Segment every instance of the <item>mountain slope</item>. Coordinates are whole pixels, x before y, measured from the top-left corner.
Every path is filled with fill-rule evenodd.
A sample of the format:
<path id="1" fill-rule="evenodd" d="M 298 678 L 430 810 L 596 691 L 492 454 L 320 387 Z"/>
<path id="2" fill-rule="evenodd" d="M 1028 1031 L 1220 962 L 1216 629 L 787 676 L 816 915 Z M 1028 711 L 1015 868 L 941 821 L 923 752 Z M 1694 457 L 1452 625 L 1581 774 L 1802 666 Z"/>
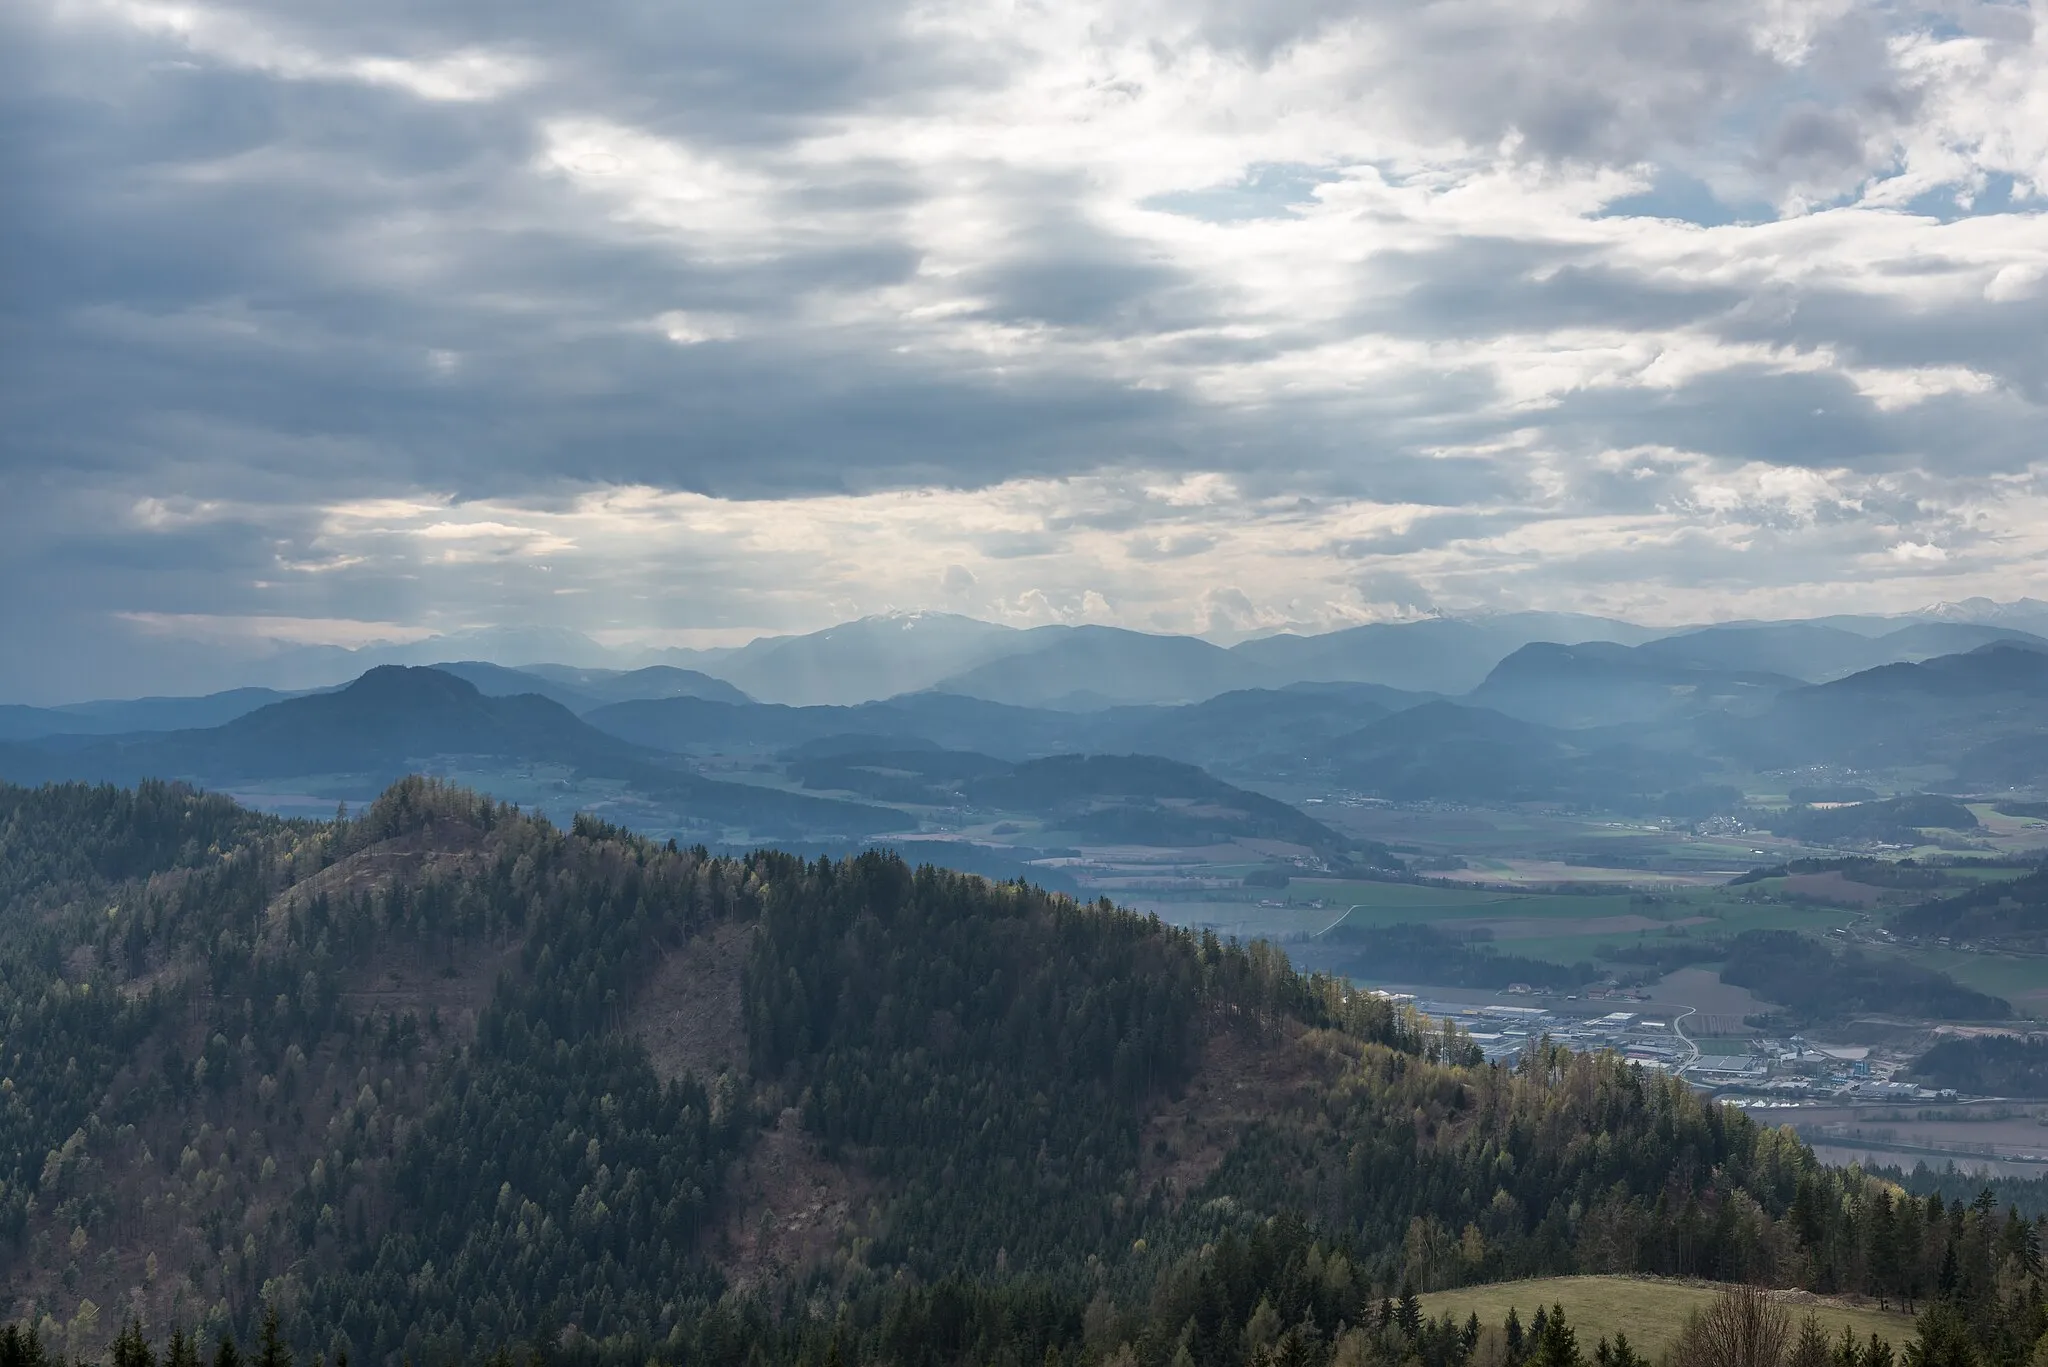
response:
<path id="1" fill-rule="evenodd" d="M 1190 703 L 1232 690 L 1288 681 L 1247 658 L 1193 637 L 1155 635 L 1102 626 L 1038 628 L 1021 634 L 1023 639 L 997 660 L 945 677 L 932 686 L 937 690 L 1021 706 L 1092 710 L 1116 704 Z"/>
<path id="2" fill-rule="evenodd" d="M 267 688 L 246 687 L 198 697 L 154 697 L 126 700 L 101 700 L 42 709 L 0 704 L 0 741 L 34 739 L 50 735 L 108 735 L 146 731 L 169 731 L 217 726 L 262 707 L 296 695 Z"/>
<path id="3" fill-rule="evenodd" d="M 1812 684 L 1904 658 L 1885 649 L 1878 638 L 1809 621 L 1715 626 L 1682 632 L 1638 646 L 1638 654 L 1661 661 L 1704 669 L 1782 675 Z"/>
<path id="4" fill-rule="evenodd" d="M 1764 706 L 1779 693 L 1799 685 L 1800 680 L 1782 675 L 1728 670 L 1687 659 L 1658 656 L 1652 646 L 1633 648 L 1598 642 L 1569 646 L 1541 642 L 1524 646 L 1500 662 L 1468 697 L 1471 702 L 1524 720 L 1571 729 L 1664 721 L 1711 710 L 1751 712 Z"/>
<path id="5" fill-rule="evenodd" d="M 537 664 L 523 666 L 516 672 L 573 689 L 578 696 L 589 699 L 593 706 L 633 700 L 690 697 L 742 705 L 752 701 L 746 693 L 724 680 L 700 671 L 667 665 L 654 665 L 628 670 L 578 668 L 564 665 Z"/>
<path id="6" fill-rule="evenodd" d="M 469 683 L 487 699 L 533 695 L 545 698 L 579 715 L 602 705 L 595 696 L 559 680 L 488 662 L 468 660 L 435 662 L 430 668 Z"/>
<path id="7" fill-rule="evenodd" d="M 1423 693 L 1462 694 L 1477 686 L 1497 663 L 1522 646 L 1543 640 L 1639 642 L 1657 633 L 1626 623 L 1572 614 L 1507 613 L 1475 618 L 1427 618 L 1409 622 L 1368 624 L 1313 636 L 1279 635 L 1242 642 L 1232 650 L 1288 681 L 1363 682 Z"/>
<path id="8" fill-rule="evenodd" d="M 1115 708 L 1095 715 L 1086 733 L 1090 749 L 1107 752 L 1156 754 L 1214 769 L 1242 764 L 1258 756 L 1294 756 L 1299 763 L 1310 760 L 1331 740 L 1388 714 L 1429 701 L 1428 697 L 1370 684 L 1295 684 L 1283 689 L 1237 690 L 1182 707 Z"/>
<path id="9" fill-rule="evenodd" d="M 1640 806 L 1645 799 L 1700 781 L 1704 767 L 1690 756 L 1655 751 L 1596 735 L 1577 735 L 1526 722 L 1486 709 L 1437 701 L 1397 713 L 1332 742 L 1323 754 L 1322 769 L 1334 780 L 1361 791 L 1397 799 L 1440 799 L 1484 803 L 1562 800 L 1607 805 Z"/>
<path id="10" fill-rule="evenodd" d="M 1961 654 L 1882 666 L 1819 686 L 1789 691 L 1752 722 L 1730 722 L 1718 730 L 1719 742 L 1747 761 L 1765 767 L 1831 764 L 1878 770 L 1924 766 L 1944 768 L 1965 782 L 2030 783 L 2048 781 L 2048 650 L 2002 640 Z"/>
<path id="11" fill-rule="evenodd" d="M 765 702 L 799 705 L 850 705 L 919 690 L 1016 649 L 1022 634 L 1007 627 L 946 613 L 926 612 L 872 616 L 805 635 L 763 638 L 714 659 L 703 659 L 701 668 Z"/>
<path id="12" fill-rule="evenodd" d="M 1464 693 L 1479 683 L 1498 661 L 1525 642 L 1518 633 L 1501 633 L 1476 624 L 1445 618 L 1403 623 L 1369 624 L 1316 636 L 1277 635 L 1243 642 L 1232 651 L 1275 675 L 1294 681 L 1363 682 L 1426 693 Z"/>
<path id="13" fill-rule="evenodd" d="M 1017 759 L 1085 744 L 1089 724 L 1087 716 L 1015 707 L 960 695 L 925 693 L 851 707 L 825 706 L 796 707 L 766 703 L 739 706 L 692 698 L 636 701 L 602 706 L 586 716 L 589 724 L 634 743 L 677 754 L 736 753 L 781 753 L 808 742 L 836 736 L 894 737 L 959 750 L 978 750 Z"/>
<path id="14" fill-rule="evenodd" d="M 0 917 L 0 997 L 17 1060 L 0 1126 L 0 1314 L 64 1313 L 74 1356 L 99 1353 L 114 1328 L 73 1316 L 83 1300 L 123 1308 L 159 1337 L 174 1316 L 209 1342 L 275 1308 L 285 1344 L 370 1363 L 465 1361 L 509 1345 L 622 1363 L 1077 1361 L 1256 1367 L 1363 1324 L 1393 1339 L 1344 1338 L 1346 1360 L 1399 1362 L 1416 1351 L 1411 1331 L 1374 1312 L 1400 1288 L 1533 1273 L 1639 1271 L 1893 1290 L 1859 1213 L 1880 1189 L 1860 1173 L 1823 1170 L 1798 1140 L 1615 1059 L 1540 1047 L 1518 1068 L 1482 1067 L 1456 1032 L 1425 1031 L 1384 1000 L 1295 974 L 1270 946 L 1236 947 L 1112 909 L 867 857 L 835 864 L 764 854 L 736 861 L 650 844 L 588 820 L 565 832 L 459 792 L 415 781 L 393 789 L 354 822 L 217 831 L 224 843 L 59 882 L 0 866 L 45 914 Z M 1983 1232 L 1959 1211 L 1901 1256 L 1917 1276 Z M 9 797 L 61 840 L 72 795 Z"/>
<path id="15" fill-rule="evenodd" d="M 2047 647 L 2048 640 L 2013 627 L 1949 621 L 1927 621 L 1875 633 L 1854 631 L 1818 622 L 1790 622 L 1720 626 L 1688 631 L 1638 646 L 1637 654 L 1715 670 L 1786 675 L 1809 683 L 1825 682 L 1889 663 L 1917 662 L 1937 656 L 1968 651 L 2000 640 Z"/>
<path id="16" fill-rule="evenodd" d="M 554 765 L 581 774 L 618 780 L 658 805 L 660 814 L 698 828 L 711 840 L 763 831 L 800 838 L 821 834 L 866 835 L 900 827 L 903 817 L 890 810 L 705 779 L 668 758 L 589 726 L 557 702 L 532 694 L 489 698 L 467 681 L 428 667 L 382 666 L 343 689 L 275 703 L 212 729 L 101 738 L 50 738 L 36 744 L 0 746 L 0 779 L 32 783 L 74 780 L 132 782 L 145 777 L 188 779 L 214 785 L 253 781 L 343 776 L 347 796 L 374 790 L 437 761 L 458 757 L 490 766 Z"/>
<path id="17" fill-rule="evenodd" d="M 579 766 L 628 764 L 641 760 L 637 748 L 586 725 L 560 704 L 533 694 L 487 698 L 473 684 L 441 671 L 423 667 L 379 666 L 344 689 L 271 704 L 214 728 L 114 738 L 43 755 L 46 773 L 60 777 L 128 779 L 139 776 L 196 777 L 212 781 L 267 778 L 342 772 L 365 772 L 397 777 L 426 757 L 461 754 Z M 36 764 L 26 758 L 0 761 L 9 777 Z"/>

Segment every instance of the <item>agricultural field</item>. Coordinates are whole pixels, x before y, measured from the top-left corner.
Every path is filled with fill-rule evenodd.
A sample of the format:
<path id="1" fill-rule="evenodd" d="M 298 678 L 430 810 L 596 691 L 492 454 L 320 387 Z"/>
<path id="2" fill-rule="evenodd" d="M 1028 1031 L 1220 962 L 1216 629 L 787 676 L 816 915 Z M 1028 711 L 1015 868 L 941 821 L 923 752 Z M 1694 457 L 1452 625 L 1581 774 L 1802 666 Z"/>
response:
<path id="1" fill-rule="evenodd" d="M 1589 1352 L 1600 1339 L 1625 1333 L 1634 1347 L 1654 1359 L 1670 1349 L 1690 1313 L 1709 1304 L 1724 1288 L 1714 1283 L 1625 1276 L 1575 1276 L 1496 1283 L 1433 1293 L 1420 1297 L 1424 1311 L 1433 1318 L 1447 1312 L 1459 1323 L 1475 1312 L 1484 1326 L 1499 1326 L 1512 1307 L 1526 1326 L 1538 1306 L 1561 1305 L 1582 1349 Z M 1866 1342 L 1873 1333 L 1901 1352 L 1914 1336 L 1913 1319 L 1901 1313 L 1879 1310 L 1875 1305 L 1783 1292 L 1783 1302 L 1796 1325 L 1811 1311 L 1833 1339 L 1846 1327 Z"/>
<path id="2" fill-rule="evenodd" d="M 1923 967 L 1945 972 L 1967 987 L 2007 999 L 2023 1015 L 2048 1018 L 2048 957 L 1990 952 L 1965 952 L 1933 946 L 1896 951 L 1897 955 Z"/>
<path id="3" fill-rule="evenodd" d="M 1486 931 L 1504 950 L 1563 963 L 1604 958 L 1604 952 L 1631 942 L 1671 935 L 1719 939 L 1757 928 L 1781 928 L 1823 933 L 1843 924 L 1851 915 L 1840 909 L 1760 901 L 1746 888 L 1711 887 L 1650 892 L 1512 892 L 1483 888 L 1450 888 L 1298 879 L 1285 891 L 1296 899 L 1315 898 L 1334 908 L 1347 908 L 1341 923 L 1356 926 L 1383 926 L 1423 920 L 1446 930 Z"/>
<path id="4" fill-rule="evenodd" d="M 1980 1102 L 1947 1107 L 1807 1106 L 1785 1116 L 1805 1141 L 1836 1156 L 1829 1160 L 1911 1168 L 1922 1161 L 1936 1167 L 1952 1160 L 1959 1168 L 2033 1177 L 2048 1174 L 2048 1107 L 2011 1103 Z"/>

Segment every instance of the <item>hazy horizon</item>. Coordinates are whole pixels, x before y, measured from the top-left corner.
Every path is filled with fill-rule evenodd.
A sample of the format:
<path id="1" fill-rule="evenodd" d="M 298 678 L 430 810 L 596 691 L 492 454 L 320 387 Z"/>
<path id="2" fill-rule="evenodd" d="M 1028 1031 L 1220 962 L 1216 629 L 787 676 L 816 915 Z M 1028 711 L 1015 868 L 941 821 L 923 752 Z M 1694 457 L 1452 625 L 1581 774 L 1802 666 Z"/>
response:
<path id="1" fill-rule="evenodd" d="M 744 657 L 747 647 L 832 637 L 848 628 L 937 625 L 942 634 L 905 637 L 897 653 L 914 672 L 921 660 L 942 678 L 953 655 L 943 632 L 986 626 L 1004 634 L 1095 624 L 1010 624 L 936 609 L 889 610 L 829 625 L 816 631 L 747 633 L 727 644 L 703 648 L 634 641 L 603 642 L 569 628 L 487 627 L 332 645 L 243 637 L 237 650 L 214 649 L 203 662 L 175 661 L 161 672 L 129 671 L 127 691 L 83 692 L 58 685 L 23 690 L 13 681 L 0 682 L 0 706 L 67 707 L 89 702 L 200 696 L 246 688 L 304 691 L 342 686 L 369 669 L 388 664 L 419 666 L 480 662 L 511 668 L 562 666 L 616 672 L 668 665 L 727 679 L 726 661 Z M 1440 620 L 1495 627 L 1511 621 L 1533 627 L 1501 639 L 1563 643 L 1609 639 L 1635 642 L 1729 627 L 1822 624 L 1811 618 L 1658 624 L 1586 615 L 1488 609 L 1464 614 L 1432 610 L 1422 614 L 1332 625 L 1316 632 L 1292 628 L 1195 634 L 1139 631 L 1144 636 L 1191 639 L 1229 650 L 1284 636 L 1305 639 L 1364 626 L 1411 626 Z M 2003 603 L 1975 597 L 1959 603 L 1936 603 L 1902 614 L 1844 614 L 1833 618 L 1855 635 L 1880 636 L 1896 625 L 1942 621 L 1997 627 L 2031 636 L 2048 636 L 2048 603 L 2029 598 Z M 1618 635 L 1602 635 L 1599 622 L 1626 629 Z M 1300 681 L 1319 677 L 1309 669 Z"/>

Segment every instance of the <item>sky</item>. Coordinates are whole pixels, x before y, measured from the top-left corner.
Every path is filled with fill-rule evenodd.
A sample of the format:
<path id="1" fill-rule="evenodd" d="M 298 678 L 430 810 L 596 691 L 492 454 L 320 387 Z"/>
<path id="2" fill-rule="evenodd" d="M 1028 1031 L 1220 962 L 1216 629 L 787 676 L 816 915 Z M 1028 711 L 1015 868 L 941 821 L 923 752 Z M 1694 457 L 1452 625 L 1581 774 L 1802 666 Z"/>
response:
<path id="1" fill-rule="evenodd" d="M 0 25 L 0 693 L 131 693 L 282 642 L 351 645 L 491 627 L 574 628 L 610 645 L 718 645 L 889 610 L 941 609 L 1019 625 L 1087 621 L 1236 638 L 1447 611 L 1543 607 L 1665 623 L 1910 609 L 1941 598 L 2048 596 L 2048 3 L 1852 4 L 1829 0 L 1099 0 L 765 0 L 747 5 L 441 0 L 13 0 Z"/>

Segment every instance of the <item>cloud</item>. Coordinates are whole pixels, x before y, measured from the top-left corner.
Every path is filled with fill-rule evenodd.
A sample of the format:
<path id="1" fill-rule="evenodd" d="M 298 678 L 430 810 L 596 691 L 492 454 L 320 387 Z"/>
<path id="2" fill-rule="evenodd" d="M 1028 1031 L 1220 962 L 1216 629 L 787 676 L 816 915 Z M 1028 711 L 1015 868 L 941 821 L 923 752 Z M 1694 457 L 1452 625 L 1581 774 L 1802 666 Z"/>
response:
<path id="1" fill-rule="evenodd" d="M 2048 335 L 2037 304 L 2048 272 L 2048 62 L 2033 9 L 1968 0 L 1933 14 L 1820 0 L 1693 5 L 1157 0 L 788 1 L 763 10 L 519 6 L 45 0 L 0 15 L 0 260 L 0 573 L 24 590 L 0 608 L 0 632 L 86 657 L 147 623 L 357 622 L 412 631 L 540 621 L 632 636 L 804 628 L 849 610 L 929 603 L 1015 621 L 1098 620 L 1227 634 L 1474 603 L 1624 609 L 1670 619 L 1754 614 L 1799 601 L 1900 608 L 1955 582 L 2004 596 L 2042 587 L 2035 564 Z"/>

